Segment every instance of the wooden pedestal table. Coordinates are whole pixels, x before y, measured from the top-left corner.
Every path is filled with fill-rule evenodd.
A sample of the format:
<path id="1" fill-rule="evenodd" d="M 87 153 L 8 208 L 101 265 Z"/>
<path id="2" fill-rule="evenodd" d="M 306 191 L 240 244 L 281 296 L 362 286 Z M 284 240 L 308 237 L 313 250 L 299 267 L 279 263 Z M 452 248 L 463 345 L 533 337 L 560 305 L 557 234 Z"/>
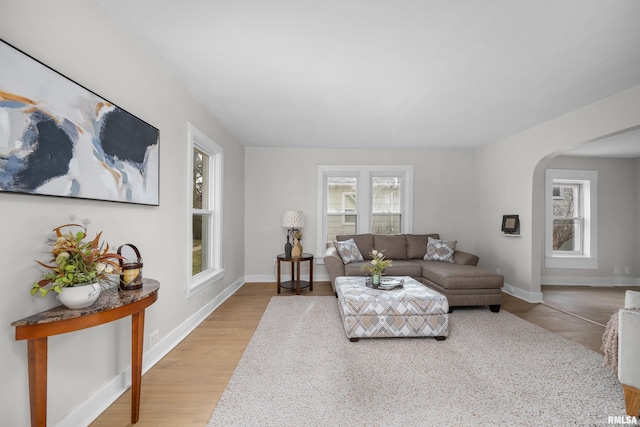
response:
<path id="1" fill-rule="evenodd" d="M 313 292 L 313 260 L 314 256 L 312 254 L 304 253 L 300 256 L 296 257 L 288 257 L 284 254 L 277 255 L 277 293 L 281 294 L 281 288 L 296 290 L 296 294 L 300 295 L 301 288 L 308 288 Z M 281 262 L 291 262 L 291 281 L 281 282 Z M 301 266 L 300 263 L 308 260 L 309 264 L 309 281 L 301 281 L 300 270 Z"/>
<path id="2" fill-rule="evenodd" d="M 60 306 L 11 323 L 16 327 L 16 340 L 27 340 L 29 385 L 31 416 L 31 427 L 46 427 L 47 399 L 47 369 L 48 337 L 54 335 L 75 331 L 107 323 L 131 315 L 132 319 L 132 367 L 131 371 L 132 379 L 131 423 L 137 423 L 139 415 L 144 327 L 144 310 L 156 301 L 160 283 L 152 279 L 144 279 L 142 289 L 127 291 L 119 291 L 115 288 L 103 291 L 97 301 L 89 307 L 75 310 Z"/>

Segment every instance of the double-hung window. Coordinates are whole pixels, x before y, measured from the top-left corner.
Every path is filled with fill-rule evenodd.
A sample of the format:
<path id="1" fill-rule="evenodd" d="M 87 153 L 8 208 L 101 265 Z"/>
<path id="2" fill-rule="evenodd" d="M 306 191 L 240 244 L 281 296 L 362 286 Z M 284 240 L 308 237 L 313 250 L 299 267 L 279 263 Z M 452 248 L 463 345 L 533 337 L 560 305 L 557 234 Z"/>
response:
<path id="1" fill-rule="evenodd" d="M 404 165 L 396 166 L 372 166 L 356 165 L 352 166 L 322 165 L 318 167 L 318 237 L 318 253 L 323 253 L 327 242 L 335 240 L 338 235 L 365 233 L 386 234 L 410 233 L 412 229 L 413 191 L 413 167 Z"/>
<path id="2" fill-rule="evenodd" d="M 326 192 L 327 196 L 326 203 L 326 229 L 328 234 L 334 239 L 336 235 L 345 234 L 355 234 L 357 230 L 357 198 L 358 178 L 354 175 L 342 174 L 326 176 Z"/>
<path id="3" fill-rule="evenodd" d="M 343 213 L 342 218 L 342 225 L 349 226 L 355 226 L 356 222 L 356 191 L 343 191 L 342 194 L 342 207 L 341 212 Z"/>
<path id="4" fill-rule="evenodd" d="M 403 191 L 402 193 L 403 180 L 402 176 L 396 173 L 392 173 L 388 175 L 379 174 L 375 176 L 371 176 L 372 206 L 371 210 L 372 218 L 372 232 L 376 234 L 397 234 L 402 232 L 402 205 Z"/>
<path id="5" fill-rule="evenodd" d="M 582 238 L 584 231 L 584 206 L 581 202 L 583 191 L 583 183 L 579 182 L 564 182 L 561 180 L 555 180 L 553 187 L 552 205 L 553 215 L 552 245 L 554 254 L 572 254 L 581 255 L 585 252 L 582 243 Z"/>
<path id="6" fill-rule="evenodd" d="M 210 138 L 189 123 L 190 168 L 192 172 L 189 182 L 190 191 L 189 232 L 191 239 L 189 250 L 190 257 L 190 278 L 187 292 L 189 296 L 221 279 L 224 274 L 221 261 L 222 235 L 222 179 L 223 153 L 222 148 L 213 142 Z"/>
<path id="7" fill-rule="evenodd" d="M 577 170 L 547 169 L 546 174 L 546 219 L 545 268 L 582 268 L 593 269 L 597 267 L 597 171 Z"/>

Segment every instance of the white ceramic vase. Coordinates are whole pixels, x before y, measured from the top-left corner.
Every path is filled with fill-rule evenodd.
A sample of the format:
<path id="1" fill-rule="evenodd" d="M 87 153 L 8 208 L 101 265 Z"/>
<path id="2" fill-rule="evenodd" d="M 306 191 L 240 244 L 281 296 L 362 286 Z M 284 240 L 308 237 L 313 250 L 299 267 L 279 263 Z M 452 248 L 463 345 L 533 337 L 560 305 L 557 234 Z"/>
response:
<path id="1" fill-rule="evenodd" d="M 88 284 L 84 285 L 76 285 L 72 287 L 66 287 L 62 288 L 62 291 L 58 296 L 59 301 L 68 308 L 73 309 L 78 309 L 87 307 L 93 304 L 99 296 L 102 289 L 99 284 Z"/>

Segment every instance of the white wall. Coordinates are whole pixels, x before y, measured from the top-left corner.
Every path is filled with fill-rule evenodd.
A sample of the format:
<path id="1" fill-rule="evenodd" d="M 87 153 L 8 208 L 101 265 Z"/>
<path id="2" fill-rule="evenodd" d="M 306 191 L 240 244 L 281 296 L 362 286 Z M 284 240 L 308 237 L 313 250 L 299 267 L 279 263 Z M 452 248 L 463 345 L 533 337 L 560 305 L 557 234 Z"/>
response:
<path id="1" fill-rule="evenodd" d="M 305 251 L 321 257 L 316 251 L 317 189 L 317 165 L 391 164 L 396 165 L 414 165 L 414 194 L 413 233 L 440 233 L 442 238 L 458 240 L 459 249 L 473 252 L 476 246 L 473 201 L 474 155 L 470 150 L 350 150 L 246 148 L 246 162 L 245 217 L 245 261 L 247 281 L 275 281 L 274 261 L 277 254 L 282 253 L 286 237 L 285 231 L 281 226 L 281 215 L 283 210 L 294 209 L 304 211 L 305 217 L 304 238 L 302 242 Z M 319 279 L 329 280 L 323 265 L 316 265 L 313 275 Z"/>
<path id="2" fill-rule="evenodd" d="M 548 163 L 547 168 L 560 169 L 593 170 L 598 171 L 598 222 L 598 269 L 548 269 L 541 265 L 542 284 L 635 284 L 638 273 L 635 261 L 637 258 L 638 242 L 635 231 L 637 227 L 637 214 L 636 163 L 635 159 L 597 158 L 558 156 Z M 540 187 L 539 191 L 544 191 L 544 180 L 539 180 L 534 184 Z M 625 273 L 625 267 L 630 269 L 629 274 Z"/>
<path id="3" fill-rule="evenodd" d="M 548 159 L 557 153 L 616 132 L 640 125 L 640 86 L 628 90 L 521 133 L 476 150 L 476 168 L 477 242 L 478 254 L 491 268 L 500 267 L 509 290 L 528 301 L 541 301 L 540 284 L 541 252 L 544 234 L 544 225 L 538 213 L 542 206 L 543 198 L 534 184 L 544 172 Z M 498 225 L 502 214 L 520 214 L 522 237 L 516 238 L 505 238 L 500 235 Z"/>
<path id="4" fill-rule="evenodd" d="M 244 149 L 155 62 L 125 34 L 120 31 L 108 15 L 95 2 L 82 0 L 41 1 L 27 0 L 20 1 L 0 0 L 0 37 L 74 80 L 160 129 L 160 207 L 2 193 L 0 203 L 3 235 L 0 244 L 0 279 L 4 292 L 0 304 L 0 403 L 1 425 L 24 426 L 29 424 L 29 410 L 26 341 L 14 341 L 15 332 L 11 322 L 57 305 L 54 297 L 30 297 L 31 284 L 40 277 L 34 260 L 44 260 L 43 243 L 52 228 L 66 222 L 70 214 L 91 218 L 90 234 L 103 230 L 105 239 L 114 247 L 130 241 L 139 248 L 144 258 L 144 275 L 159 280 L 161 284 L 158 301 L 146 311 L 146 332 L 159 330 L 161 341 L 210 303 L 227 288 L 242 280 L 244 272 L 244 231 L 242 214 L 244 207 Z M 186 183 L 190 173 L 187 169 L 187 121 L 192 122 L 225 149 L 224 263 L 226 275 L 223 281 L 187 300 L 185 296 L 186 282 L 190 270 L 184 249 L 188 243 Z M 113 323 L 79 332 L 52 337 L 49 341 L 48 421 L 51 426 L 116 379 L 130 366 L 130 319 L 123 319 Z"/>
<path id="5" fill-rule="evenodd" d="M 640 275 L 640 272 L 638 272 L 638 268 L 640 268 L 640 157 L 635 162 L 635 178 L 636 200 L 636 226 L 635 230 L 636 242 L 636 258 L 635 262 L 636 270 L 636 275 Z"/>

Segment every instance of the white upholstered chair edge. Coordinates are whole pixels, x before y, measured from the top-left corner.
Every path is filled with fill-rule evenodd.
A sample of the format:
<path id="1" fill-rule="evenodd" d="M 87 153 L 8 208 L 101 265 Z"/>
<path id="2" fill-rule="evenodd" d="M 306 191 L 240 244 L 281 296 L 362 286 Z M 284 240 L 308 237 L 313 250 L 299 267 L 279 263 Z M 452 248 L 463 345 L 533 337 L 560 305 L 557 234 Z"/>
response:
<path id="1" fill-rule="evenodd" d="M 625 296 L 625 309 L 619 310 L 618 329 L 618 376 L 623 388 L 627 415 L 636 417 L 640 416 L 640 292 L 627 290 Z"/>

